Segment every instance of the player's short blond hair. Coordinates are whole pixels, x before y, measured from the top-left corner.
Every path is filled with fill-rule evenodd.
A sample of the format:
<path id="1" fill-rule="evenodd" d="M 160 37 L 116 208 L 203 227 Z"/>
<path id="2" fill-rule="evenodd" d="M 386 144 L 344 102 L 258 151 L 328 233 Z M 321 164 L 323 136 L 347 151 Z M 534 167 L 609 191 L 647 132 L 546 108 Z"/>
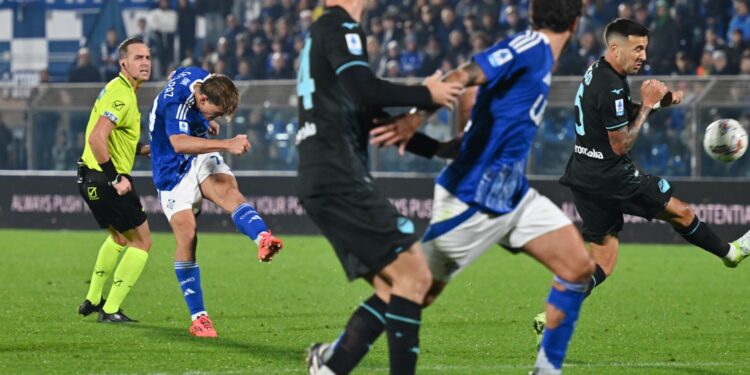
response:
<path id="1" fill-rule="evenodd" d="M 215 74 L 208 77 L 201 85 L 200 92 L 207 97 L 211 103 L 222 108 L 225 117 L 230 118 L 237 109 L 239 98 L 239 93 L 238 89 L 231 79 L 224 75 L 219 74 Z"/>

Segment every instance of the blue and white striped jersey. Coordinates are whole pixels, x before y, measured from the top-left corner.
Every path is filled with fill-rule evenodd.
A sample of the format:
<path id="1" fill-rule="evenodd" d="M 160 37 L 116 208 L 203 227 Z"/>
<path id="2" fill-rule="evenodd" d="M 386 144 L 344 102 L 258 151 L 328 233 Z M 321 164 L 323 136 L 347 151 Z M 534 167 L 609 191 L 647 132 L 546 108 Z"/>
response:
<path id="1" fill-rule="evenodd" d="M 154 185 L 160 190 L 171 190 L 182 178 L 189 171 L 194 155 L 176 153 L 169 139 L 170 135 L 183 134 L 198 137 L 207 138 L 209 123 L 195 106 L 194 85 L 204 81 L 210 74 L 205 70 L 193 67 L 179 68 L 165 87 L 154 100 L 149 119 L 149 125 L 151 144 L 151 156 Z"/>
<path id="2" fill-rule="evenodd" d="M 483 211 L 502 215 L 513 210 L 528 190 L 528 182 L 524 172 L 531 147 L 546 106 L 554 60 L 548 39 L 544 34 L 530 30 L 501 41 L 484 51 L 473 56 L 473 60 L 483 71 L 489 81 L 480 87 L 471 116 L 471 125 L 465 132 L 459 156 L 441 172 L 436 182 L 462 201 L 470 205 L 477 205 Z"/>

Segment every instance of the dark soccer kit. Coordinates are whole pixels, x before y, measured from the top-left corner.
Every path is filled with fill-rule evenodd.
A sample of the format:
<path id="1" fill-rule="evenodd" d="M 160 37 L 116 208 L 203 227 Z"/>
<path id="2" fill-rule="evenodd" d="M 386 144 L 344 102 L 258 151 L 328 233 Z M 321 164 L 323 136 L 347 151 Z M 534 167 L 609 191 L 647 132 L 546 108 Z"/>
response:
<path id="1" fill-rule="evenodd" d="M 583 221 L 583 236 L 586 241 L 598 243 L 607 235 L 621 231 L 623 227 L 623 214 L 630 214 L 651 220 L 663 210 L 672 195 L 672 190 L 668 182 L 664 179 L 641 172 L 634 163 L 629 154 L 621 156 L 614 153 L 610 144 L 608 133 L 629 125 L 636 117 L 640 107 L 631 101 L 630 90 L 626 77 L 615 71 L 602 57 L 588 69 L 578 89 L 575 99 L 575 118 L 576 144 L 560 183 L 572 189 L 576 208 Z"/>
<path id="2" fill-rule="evenodd" d="M 409 248 L 418 240 L 412 222 L 401 215 L 375 187 L 368 166 L 368 142 L 374 116 L 380 113 L 380 108 L 360 105 L 352 98 L 341 77 L 354 71 L 371 74 L 364 42 L 365 35 L 361 27 L 340 7 L 329 8 L 312 26 L 301 53 L 297 84 L 300 129 L 296 137 L 299 153 L 298 176 L 298 192 L 302 204 L 309 216 L 332 244 L 350 280 L 362 276 L 374 275 L 396 258 L 398 253 Z M 358 87 L 358 90 L 373 90 L 373 87 Z"/>

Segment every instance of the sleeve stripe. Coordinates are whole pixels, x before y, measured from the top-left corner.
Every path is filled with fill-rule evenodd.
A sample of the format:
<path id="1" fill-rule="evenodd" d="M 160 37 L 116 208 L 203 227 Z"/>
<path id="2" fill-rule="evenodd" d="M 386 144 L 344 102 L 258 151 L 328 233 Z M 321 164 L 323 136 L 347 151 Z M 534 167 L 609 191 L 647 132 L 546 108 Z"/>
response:
<path id="1" fill-rule="evenodd" d="M 629 124 L 629 121 L 626 121 L 620 124 L 608 127 L 605 127 L 607 131 L 608 130 L 614 130 Z"/>
<path id="2" fill-rule="evenodd" d="M 353 66 L 364 66 L 369 68 L 369 64 L 363 61 L 352 61 L 347 63 L 340 66 L 336 71 L 336 75 L 340 75 L 342 71 Z"/>

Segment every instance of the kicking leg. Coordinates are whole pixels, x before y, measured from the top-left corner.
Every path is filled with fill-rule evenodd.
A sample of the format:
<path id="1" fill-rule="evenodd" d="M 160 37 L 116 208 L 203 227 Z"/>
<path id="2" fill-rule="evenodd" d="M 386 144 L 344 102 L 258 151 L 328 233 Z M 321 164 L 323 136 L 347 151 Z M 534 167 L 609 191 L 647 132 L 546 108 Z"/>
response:
<path id="1" fill-rule="evenodd" d="M 235 225 L 239 231 L 247 236 L 258 245 L 258 259 L 263 262 L 269 262 L 275 254 L 281 250 L 283 244 L 281 240 L 271 235 L 263 219 L 251 205 L 246 202 L 244 196 L 240 193 L 236 179 L 232 174 L 216 173 L 208 176 L 200 185 L 201 191 L 204 196 L 226 211 L 231 213 Z"/>
<path id="2" fill-rule="evenodd" d="M 727 267 L 735 267 L 745 258 L 750 254 L 750 246 L 743 246 L 744 243 L 750 245 L 750 239 L 748 234 L 731 244 L 721 240 L 706 223 L 700 221 L 693 211 L 690 205 L 674 197 L 671 197 L 664 210 L 656 217 L 671 224 L 676 232 L 680 234 L 687 241 L 721 258 Z"/>

